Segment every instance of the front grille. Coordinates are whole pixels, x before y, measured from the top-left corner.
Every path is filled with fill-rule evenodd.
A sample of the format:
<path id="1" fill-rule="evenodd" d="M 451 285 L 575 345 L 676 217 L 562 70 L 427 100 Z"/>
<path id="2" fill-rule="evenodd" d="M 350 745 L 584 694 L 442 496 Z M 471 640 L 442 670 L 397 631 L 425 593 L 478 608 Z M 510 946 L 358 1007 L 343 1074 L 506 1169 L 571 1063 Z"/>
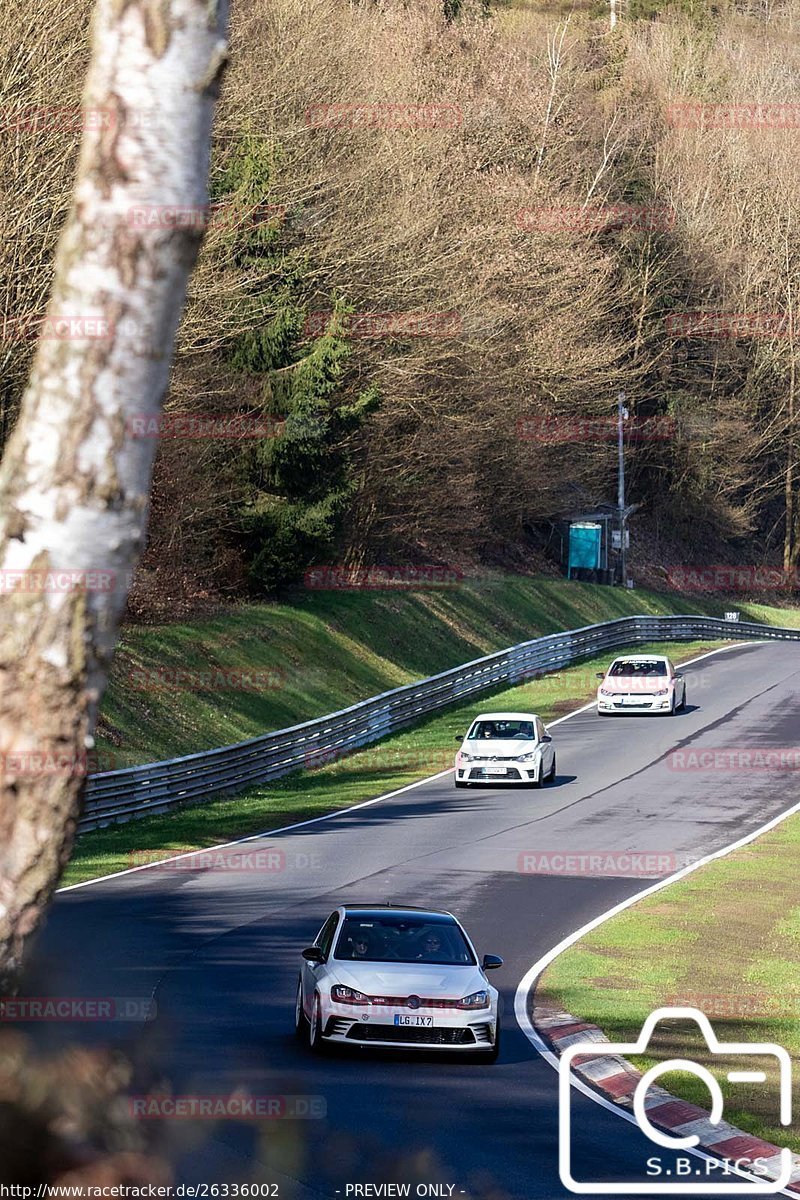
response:
<path id="1" fill-rule="evenodd" d="M 458 1008 L 459 998 L 428 998 L 420 997 L 417 1003 L 413 1006 L 409 1005 L 407 996 L 369 996 L 368 1003 L 373 1006 L 404 1007 L 419 1009 L 449 1009 Z"/>
<path id="2" fill-rule="evenodd" d="M 514 762 L 518 761 L 518 756 L 489 756 L 473 755 L 472 757 L 473 761 L 497 763 L 508 762 Z"/>
<path id="3" fill-rule="evenodd" d="M 503 779 L 518 780 L 522 778 L 520 771 L 514 768 L 506 768 L 503 775 L 493 774 L 486 773 L 483 768 L 473 768 L 469 774 L 470 781 L 487 781 Z"/>
<path id="4" fill-rule="evenodd" d="M 470 1029 L 466 1028 L 420 1027 L 400 1027 L 392 1025 L 378 1025 L 354 1024 L 347 1033 L 348 1038 L 360 1041 L 376 1041 L 409 1044 L 442 1045 L 475 1045 L 475 1039 Z"/>

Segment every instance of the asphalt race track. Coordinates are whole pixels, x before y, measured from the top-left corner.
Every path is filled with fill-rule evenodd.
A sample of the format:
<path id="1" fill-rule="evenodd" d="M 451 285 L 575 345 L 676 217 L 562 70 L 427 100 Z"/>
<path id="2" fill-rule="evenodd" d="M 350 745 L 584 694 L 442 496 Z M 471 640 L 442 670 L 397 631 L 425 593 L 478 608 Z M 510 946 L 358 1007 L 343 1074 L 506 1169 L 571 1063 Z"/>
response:
<path id="1" fill-rule="evenodd" d="M 557 1165 L 557 1077 L 515 1024 L 513 995 L 533 963 L 569 933 L 653 881 L 639 878 L 543 875 L 519 871 L 525 851 L 627 851 L 675 854 L 675 869 L 727 845 L 800 800 L 795 773 L 676 771 L 666 757 L 673 748 L 788 747 L 796 742 L 800 651 L 793 643 L 740 646 L 687 667 L 688 710 L 672 718 L 629 716 L 602 720 L 588 710 L 556 726 L 558 781 L 545 789 L 455 789 L 448 775 L 373 805 L 242 847 L 280 851 L 279 870 L 187 871 L 178 865 L 140 871 L 59 894 L 24 991 L 33 994 L 155 997 L 158 1015 L 150 1024 L 30 1025 L 42 1046 L 75 1037 L 122 1044 L 134 1058 L 142 1087 L 162 1073 L 176 1094 L 227 1094 L 239 1087 L 254 1095 L 304 1095 L 326 1105 L 327 1118 L 253 1123 L 162 1121 L 157 1131 L 181 1181 L 210 1183 L 277 1182 L 283 1200 L 348 1194 L 347 1185 L 396 1181 L 454 1185 L 453 1196 L 564 1198 Z M 506 966 L 491 977 L 504 996 L 504 1041 L 499 1063 L 489 1067 L 429 1054 L 338 1054 L 315 1060 L 293 1036 L 293 1004 L 300 952 L 338 902 L 388 900 L 450 908 L 464 921 L 479 951 L 503 955 Z M 631 1125 L 580 1094 L 574 1094 L 575 1174 L 601 1180 L 642 1178 L 641 1166 L 654 1147 Z M 131 849 L 136 850 L 136 824 L 130 824 Z"/>

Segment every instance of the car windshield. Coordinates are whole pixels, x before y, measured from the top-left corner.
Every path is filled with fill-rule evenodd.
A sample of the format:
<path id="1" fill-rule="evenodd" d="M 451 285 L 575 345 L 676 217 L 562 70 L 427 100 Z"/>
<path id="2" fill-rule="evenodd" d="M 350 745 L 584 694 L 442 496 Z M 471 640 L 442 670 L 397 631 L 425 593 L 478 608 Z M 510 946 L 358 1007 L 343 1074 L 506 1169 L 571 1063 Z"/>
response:
<path id="1" fill-rule="evenodd" d="M 666 676 L 668 672 L 666 662 L 662 660 L 618 660 L 610 667 L 609 676 L 639 677 L 646 676 Z"/>
<path id="2" fill-rule="evenodd" d="M 484 739 L 501 740 L 535 740 L 535 729 L 533 720 L 513 720 L 497 719 L 495 720 L 479 720 L 474 723 L 467 736 L 468 740 Z"/>
<path id="3" fill-rule="evenodd" d="M 381 962 L 421 963 L 449 965 L 474 965 L 475 959 L 458 925 L 451 921 L 388 914 L 365 917 L 346 917 L 339 935 L 334 955 L 338 960 Z"/>

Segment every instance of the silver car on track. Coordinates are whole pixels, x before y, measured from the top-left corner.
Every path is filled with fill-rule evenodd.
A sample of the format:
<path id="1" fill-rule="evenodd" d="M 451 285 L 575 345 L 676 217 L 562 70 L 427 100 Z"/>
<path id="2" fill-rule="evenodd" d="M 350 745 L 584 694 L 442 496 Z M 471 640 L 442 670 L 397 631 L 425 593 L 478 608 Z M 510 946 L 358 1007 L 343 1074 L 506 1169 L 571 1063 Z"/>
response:
<path id="1" fill-rule="evenodd" d="M 597 691 L 597 713 L 602 716 L 618 713 L 654 713 L 664 715 L 672 715 L 685 709 L 687 700 L 686 683 L 682 674 L 677 672 L 670 659 L 663 655 L 643 654 L 629 654 L 615 659 L 605 673 L 598 673 L 598 678 L 602 680 Z"/>
<path id="2" fill-rule="evenodd" d="M 294 1018 L 297 1032 L 317 1054 L 327 1045 L 447 1051 L 494 1062 L 499 1052 L 498 992 L 488 981 L 486 971 L 502 966 L 502 958 L 487 954 L 481 962 L 462 925 L 451 913 L 379 904 L 338 907 L 326 920 L 313 944 L 302 952 Z"/>
<path id="3" fill-rule="evenodd" d="M 517 784 L 529 787 L 537 787 L 556 778 L 556 755 L 552 738 L 539 717 L 532 713 L 508 712 L 482 713 L 475 717 L 464 739 L 457 738 L 461 745 L 455 760 L 454 782 L 456 788 L 465 788 L 472 784 Z"/>

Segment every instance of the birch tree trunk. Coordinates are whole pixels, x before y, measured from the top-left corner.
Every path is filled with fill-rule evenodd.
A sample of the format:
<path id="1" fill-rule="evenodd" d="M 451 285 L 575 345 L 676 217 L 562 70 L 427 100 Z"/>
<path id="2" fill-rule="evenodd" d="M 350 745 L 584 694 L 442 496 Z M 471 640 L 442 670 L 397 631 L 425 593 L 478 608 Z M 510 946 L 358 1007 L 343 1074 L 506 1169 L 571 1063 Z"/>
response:
<path id="1" fill-rule="evenodd" d="M 72 207 L 59 244 L 48 318 L 41 330 L 32 375 L 0 471 L 0 994 L 13 987 L 26 946 L 37 928 L 70 853 L 80 809 L 86 763 L 132 571 L 143 547 L 155 438 L 134 437 L 134 418 L 159 414 L 187 283 L 201 241 L 214 101 L 225 58 L 226 0 L 133 0 L 101 0 L 95 14 L 92 55 L 84 100 L 84 133 Z M 181 228 L 175 227 L 176 207 L 190 216 Z"/>

